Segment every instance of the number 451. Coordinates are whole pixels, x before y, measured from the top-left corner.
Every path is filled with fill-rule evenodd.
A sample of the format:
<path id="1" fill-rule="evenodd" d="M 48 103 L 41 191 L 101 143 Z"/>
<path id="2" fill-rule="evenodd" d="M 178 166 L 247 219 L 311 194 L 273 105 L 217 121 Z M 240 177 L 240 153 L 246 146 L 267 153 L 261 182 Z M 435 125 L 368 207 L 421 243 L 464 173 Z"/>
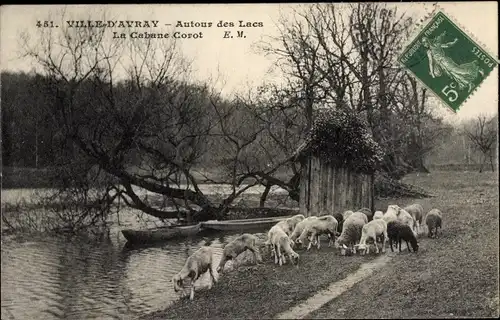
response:
<path id="1" fill-rule="evenodd" d="M 55 27 L 54 22 L 52 21 L 37 21 L 36 26 L 40 28 L 41 27 L 47 27 L 45 28 L 49 27 L 51 28 Z"/>
<path id="2" fill-rule="evenodd" d="M 449 84 L 451 85 L 447 85 L 442 89 L 442 93 L 447 97 L 450 102 L 453 102 L 457 100 L 459 95 L 458 94 L 456 90 L 453 90 L 454 87 L 455 89 L 455 84 L 453 83 Z"/>

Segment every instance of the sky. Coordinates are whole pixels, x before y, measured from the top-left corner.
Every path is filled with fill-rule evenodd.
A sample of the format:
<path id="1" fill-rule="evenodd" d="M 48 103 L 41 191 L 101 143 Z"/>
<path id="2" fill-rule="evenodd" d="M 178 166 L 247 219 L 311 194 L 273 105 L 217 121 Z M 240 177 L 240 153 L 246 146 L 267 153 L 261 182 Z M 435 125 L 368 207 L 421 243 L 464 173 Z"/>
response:
<path id="1" fill-rule="evenodd" d="M 74 20 L 87 19 L 89 15 L 94 19 L 100 19 L 99 10 L 104 9 L 112 14 L 114 20 L 158 20 L 161 32 L 167 32 L 173 27 L 164 24 L 176 25 L 177 21 L 213 22 L 213 26 L 209 28 L 184 28 L 185 32 L 203 32 L 203 39 L 179 39 L 178 43 L 184 55 L 193 59 L 197 77 L 201 80 L 215 77 L 224 82 L 224 92 L 235 92 L 244 90 L 251 85 L 257 85 L 270 78 L 269 69 L 273 64 L 273 59 L 265 56 L 255 50 L 255 43 L 267 36 L 277 35 L 276 23 L 281 15 L 290 16 L 299 4 L 189 4 L 185 5 L 175 4 L 149 5 L 76 5 L 70 6 L 48 5 L 9 5 L 0 7 L 0 67 L 2 71 L 30 71 L 33 65 L 25 58 L 21 58 L 20 31 L 35 35 L 37 30 L 36 21 L 53 20 L 57 23 L 65 24 L 56 13 L 63 8 Z M 476 2 L 438 2 L 439 7 L 485 47 L 488 52 L 498 59 L 498 2 Z M 498 111 L 498 69 L 497 67 L 455 115 L 443 106 L 437 110 L 451 121 L 471 118 L 481 113 L 491 114 Z M 431 4 L 411 3 L 397 3 L 400 11 L 418 18 L 423 17 L 430 9 Z M 261 22 L 263 27 L 235 28 L 219 28 L 215 25 L 221 20 L 238 24 L 239 19 L 248 22 Z M 246 38 L 237 38 L 235 33 L 233 39 L 224 39 L 224 30 L 244 30 Z"/>

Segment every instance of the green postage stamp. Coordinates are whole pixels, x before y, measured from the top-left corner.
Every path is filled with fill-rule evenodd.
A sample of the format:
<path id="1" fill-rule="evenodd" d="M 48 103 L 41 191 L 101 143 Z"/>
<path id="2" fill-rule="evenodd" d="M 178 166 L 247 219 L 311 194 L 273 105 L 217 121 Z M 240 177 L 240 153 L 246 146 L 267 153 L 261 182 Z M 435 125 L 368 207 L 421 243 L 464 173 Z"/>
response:
<path id="1" fill-rule="evenodd" d="M 498 62 L 474 41 L 449 18 L 440 10 L 404 50 L 398 59 L 400 63 L 448 106 L 449 106 L 455 113 L 474 91 L 494 69 Z"/>

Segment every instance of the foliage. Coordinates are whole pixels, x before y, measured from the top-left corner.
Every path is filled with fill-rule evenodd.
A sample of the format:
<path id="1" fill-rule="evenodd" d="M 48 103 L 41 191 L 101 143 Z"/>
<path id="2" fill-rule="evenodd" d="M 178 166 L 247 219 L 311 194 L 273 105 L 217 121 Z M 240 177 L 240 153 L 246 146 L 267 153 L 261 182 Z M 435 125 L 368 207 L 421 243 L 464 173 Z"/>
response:
<path id="1" fill-rule="evenodd" d="M 305 142 L 306 147 L 300 151 L 302 153 L 309 152 L 335 167 L 345 167 L 356 172 L 373 173 L 378 169 L 383 159 L 383 153 L 381 149 L 369 132 L 365 121 L 353 113 L 331 109 L 324 109 L 319 111 Z"/>

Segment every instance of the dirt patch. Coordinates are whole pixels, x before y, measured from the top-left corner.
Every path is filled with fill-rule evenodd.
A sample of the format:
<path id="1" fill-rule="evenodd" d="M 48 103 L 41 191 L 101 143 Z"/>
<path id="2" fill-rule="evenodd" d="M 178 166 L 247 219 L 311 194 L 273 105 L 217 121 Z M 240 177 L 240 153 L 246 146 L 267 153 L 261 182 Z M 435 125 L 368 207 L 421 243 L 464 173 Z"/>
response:
<path id="1" fill-rule="evenodd" d="M 301 319 L 305 317 L 310 313 L 318 309 L 330 301 L 348 290 L 354 285 L 360 281 L 373 274 L 377 270 L 383 267 L 390 260 L 390 256 L 383 254 L 383 255 L 370 262 L 361 265 L 359 269 L 342 280 L 332 283 L 328 288 L 317 293 L 302 303 L 287 311 L 276 316 L 277 319 Z"/>
<path id="2" fill-rule="evenodd" d="M 434 239 L 420 238 L 420 251 L 416 254 L 397 254 L 382 271 L 358 283 L 351 289 L 315 312 L 309 314 L 307 318 L 438 318 L 461 317 L 495 317 L 498 313 L 498 190 L 496 177 L 474 173 L 462 173 L 453 179 L 447 175 L 438 176 L 432 175 L 435 180 L 428 183 L 440 192 L 438 197 L 419 201 L 427 211 L 434 207 L 442 210 L 444 215 L 442 238 Z"/>

